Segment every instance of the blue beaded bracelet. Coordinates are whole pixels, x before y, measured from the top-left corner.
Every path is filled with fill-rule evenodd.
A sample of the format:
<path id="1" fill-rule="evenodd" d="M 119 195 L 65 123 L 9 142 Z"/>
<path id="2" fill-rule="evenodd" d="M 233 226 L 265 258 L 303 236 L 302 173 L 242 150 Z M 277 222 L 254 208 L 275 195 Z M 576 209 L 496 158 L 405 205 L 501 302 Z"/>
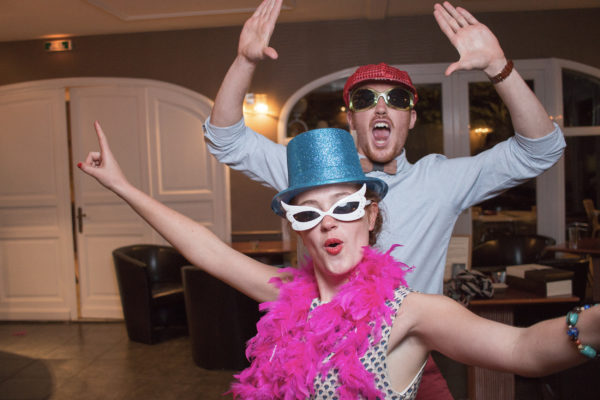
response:
<path id="1" fill-rule="evenodd" d="M 573 310 L 568 312 L 566 317 L 567 329 L 567 334 L 569 338 L 576 346 L 579 352 L 585 356 L 591 359 L 600 359 L 600 353 L 591 346 L 582 344 L 579 339 L 579 331 L 576 326 L 579 317 L 579 313 L 584 310 L 599 305 L 597 304 L 593 305 L 587 305 L 575 307 L 574 306 Z"/>

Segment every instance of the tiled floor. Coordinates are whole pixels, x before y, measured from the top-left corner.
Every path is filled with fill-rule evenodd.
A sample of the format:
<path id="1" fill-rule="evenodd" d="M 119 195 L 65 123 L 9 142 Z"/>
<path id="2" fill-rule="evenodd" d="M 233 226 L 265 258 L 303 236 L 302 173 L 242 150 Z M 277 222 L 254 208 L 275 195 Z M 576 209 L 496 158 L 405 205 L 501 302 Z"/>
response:
<path id="1" fill-rule="evenodd" d="M 232 399 L 222 394 L 228 390 L 234 371 L 210 371 L 198 367 L 193 363 L 188 336 L 170 339 L 154 345 L 147 345 L 129 341 L 123 322 L 103 323 L 16 323 L 0 322 L 0 400 L 35 400 L 39 399 L 66 400 L 174 399 L 178 400 L 199 399 L 203 400 Z M 597 400 L 599 391 L 600 359 L 543 380 L 518 378 L 517 383 L 516 400 Z M 465 398 L 460 394 L 466 391 L 463 384 L 449 383 L 454 389 L 458 388 L 457 399 Z M 552 386 L 558 392 L 544 389 L 544 382 L 553 382 Z"/>
<path id="2" fill-rule="evenodd" d="M 0 400 L 28 399 L 78 400 L 105 399 L 175 399 L 179 400 L 194 399 L 229 399 L 221 395 L 228 390 L 233 371 L 210 371 L 197 367 L 192 360 L 188 337 L 174 338 L 152 346 L 128 341 L 124 323 L 0 323 Z"/>

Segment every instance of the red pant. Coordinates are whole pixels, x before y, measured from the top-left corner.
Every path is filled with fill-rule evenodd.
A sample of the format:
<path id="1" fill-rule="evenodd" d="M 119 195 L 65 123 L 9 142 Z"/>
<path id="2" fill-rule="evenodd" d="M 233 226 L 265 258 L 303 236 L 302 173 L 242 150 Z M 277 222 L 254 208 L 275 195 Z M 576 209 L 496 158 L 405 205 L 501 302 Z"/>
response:
<path id="1" fill-rule="evenodd" d="M 453 400 L 452 396 L 445 380 L 430 354 L 424 370 L 420 386 L 417 395 L 417 400 Z"/>

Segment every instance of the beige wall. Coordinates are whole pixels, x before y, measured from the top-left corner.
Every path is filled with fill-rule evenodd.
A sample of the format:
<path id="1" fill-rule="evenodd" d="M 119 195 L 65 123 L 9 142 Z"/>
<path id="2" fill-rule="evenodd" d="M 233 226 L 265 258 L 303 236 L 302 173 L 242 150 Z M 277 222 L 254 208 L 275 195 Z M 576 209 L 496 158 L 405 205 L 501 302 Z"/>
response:
<path id="1" fill-rule="evenodd" d="M 63 77 L 98 76 L 131 77 L 161 80 L 181 85 L 214 99 L 220 82 L 235 54 L 240 27 L 227 28 L 81 37 L 73 39 L 73 51 L 66 53 L 45 53 L 42 40 L 0 43 L 0 85 L 33 80 Z M 268 93 L 271 107 L 276 114 L 290 95 L 305 84 L 329 73 L 365 63 L 383 62 L 404 64 L 454 61 L 458 54 L 439 30 L 432 16 L 419 16 L 386 19 L 382 21 L 367 21 L 363 20 L 289 24 L 278 25 L 271 43 L 279 52 L 280 60 L 263 63 L 257 71 L 251 91 Z M 600 8 L 592 9 L 541 12 L 495 13 L 475 15 L 496 33 L 507 55 L 514 59 L 555 57 L 573 60 L 600 68 L 600 53 L 598 43 L 600 36 Z M 281 221 L 270 212 L 269 205 L 273 191 L 251 181 L 241 174 L 234 171 L 231 181 L 233 231 L 279 229 Z M 276 119 L 253 122 L 270 139 L 276 136 Z"/>

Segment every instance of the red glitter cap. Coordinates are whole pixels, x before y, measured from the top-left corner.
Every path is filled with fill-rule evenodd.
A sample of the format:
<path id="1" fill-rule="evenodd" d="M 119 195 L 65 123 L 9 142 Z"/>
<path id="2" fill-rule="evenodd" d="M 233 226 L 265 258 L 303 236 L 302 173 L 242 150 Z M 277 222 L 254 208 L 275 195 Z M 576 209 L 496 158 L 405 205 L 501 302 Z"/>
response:
<path id="1" fill-rule="evenodd" d="M 414 103 L 416 104 L 418 100 L 418 94 L 407 72 L 390 66 L 384 63 L 378 64 L 371 64 L 359 67 L 348 79 L 345 84 L 343 91 L 343 98 L 347 108 L 349 105 L 349 99 L 351 91 L 360 84 L 372 81 L 379 81 L 387 83 L 399 84 L 406 87 L 414 96 Z"/>

